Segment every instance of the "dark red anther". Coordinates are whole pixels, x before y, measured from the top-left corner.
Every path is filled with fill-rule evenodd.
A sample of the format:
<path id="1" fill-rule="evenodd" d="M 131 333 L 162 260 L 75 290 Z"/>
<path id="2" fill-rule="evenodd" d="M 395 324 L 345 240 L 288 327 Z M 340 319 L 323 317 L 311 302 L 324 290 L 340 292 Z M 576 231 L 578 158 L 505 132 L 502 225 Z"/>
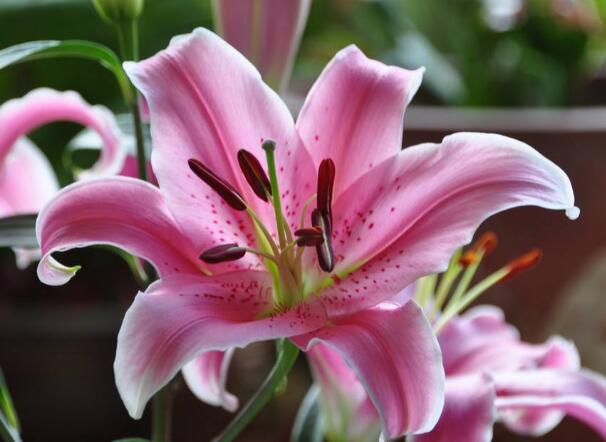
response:
<path id="1" fill-rule="evenodd" d="M 332 226 L 332 198 L 335 175 L 335 165 L 332 159 L 324 159 L 319 166 L 317 189 L 317 208 L 327 216 L 331 226 Z"/>
<path id="2" fill-rule="evenodd" d="M 253 154 L 243 149 L 238 151 L 237 157 L 240 167 L 247 181 L 256 195 L 264 201 L 268 202 L 268 195 L 272 196 L 270 181 L 260 163 Z"/>
<path id="3" fill-rule="evenodd" d="M 321 245 L 324 241 L 323 230 L 319 227 L 313 227 L 311 228 L 306 228 L 300 229 L 294 232 L 295 236 L 297 237 L 296 244 L 301 247 L 316 246 Z"/>
<path id="4" fill-rule="evenodd" d="M 208 185 L 232 208 L 239 211 L 244 211 L 247 207 L 243 198 L 237 190 L 231 185 L 219 177 L 199 161 L 195 159 L 189 159 L 188 164 L 191 170 L 203 181 Z"/>
<path id="5" fill-rule="evenodd" d="M 316 246 L 316 250 L 320 267 L 326 272 L 331 272 L 334 268 L 335 263 L 333 250 L 332 249 L 332 245 L 330 229 L 330 223 L 326 215 L 320 209 L 314 209 L 312 213 L 312 224 L 313 226 L 322 230 L 323 242 Z"/>
<path id="6" fill-rule="evenodd" d="M 237 243 L 227 243 L 205 250 L 200 256 L 201 260 L 207 263 L 213 264 L 237 260 L 241 258 L 246 254 L 246 250 L 239 247 Z"/>

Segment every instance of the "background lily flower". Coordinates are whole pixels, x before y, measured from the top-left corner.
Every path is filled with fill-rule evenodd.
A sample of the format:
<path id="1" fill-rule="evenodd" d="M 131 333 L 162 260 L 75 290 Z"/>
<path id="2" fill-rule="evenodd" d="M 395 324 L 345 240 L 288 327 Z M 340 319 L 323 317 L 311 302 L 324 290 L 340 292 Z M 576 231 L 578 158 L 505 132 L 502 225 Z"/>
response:
<path id="1" fill-rule="evenodd" d="M 354 370 L 380 414 L 388 437 L 431 430 L 436 422 L 443 404 L 444 373 L 437 341 L 421 309 L 412 300 L 400 306 L 383 303 L 421 276 L 444 269 L 455 248 L 469 241 L 478 225 L 488 216 L 511 207 L 530 205 L 566 210 L 571 217 L 578 215 L 570 183 L 564 172 L 524 143 L 498 135 L 461 133 L 447 137 L 439 144 L 424 144 L 401 151 L 404 109 L 420 85 L 422 70 L 409 71 L 369 60 L 353 45 L 341 51 L 327 67 L 310 92 L 296 124 L 280 97 L 264 84 L 251 62 L 210 31 L 200 29 L 173 40 L 167 49 L 142 62 L 124 64 L 128 75 L 146 98 L 151 112 L 152 162 L 159 188 L 135 179 L 116 177 L 68 186 L 39 214 L 37 231 L 44 255 L 37 272 L 42 282 L 55 285 L 66 283 L 76 272 L 52 259 L 53 252 L 100 243 L 115 245 L 152 263 L 161 278 L 137 296 L 125 317 L 119 336 L 115 366 L 117 388 L 130 414 L 139 419 L 147 401 L 183 367 L 204 353 L 244 346 L 255 341 L 287 337 L 305 351 L 320 343 L 339 353 Z"/>
<path id="2" fill-rule="evenodd" d="M 59 185 L 53 170 L 45 156 L 30 140 L 25 137 L 27 133 L 45 124 L 56 121 L 71 121 L 87 126 L 96 131 L 103 140 L 104 146 L 96 163 L 91 169 L 80 173 L 80 177 L 84 178 L 115 173 L 122 166 L 123 157 L 119 143 L 119 133 L 111 113 L 103 107 L 88 105 L 76 92 L 60 92 L 43 88 L 32 91 L 23 97 L 8 101 L 0 107 L 0 217 L 37 213 L 59 190 Z M 22 268 L 40 257 L 39 252 L 34 250 L 16 249 L 17 265 Z"/>
<path id="3" fill-rule="evenodd" d="M 275 91 L 284 92 L 287 87 L 295 56 L 307 21 L 311 0 L 212 0 L 215 26 L 219 34 L 229 43 L 248 58 L 259 70 L 263 78 Z"/>
<path id="4" fill-rule="evenodd" d="M 573 344 L 557 336 L 551 338 L 543 344 L 529 344 L 520 340 L 517 330 L 505 322 L 503 312 L 495 306 L 481 306 L 470 310 L 463 315 L 452 320 L 439 335 L 447 377 L 445 410 L 435 429 L 426 435 L 415 436 L 414 441 L 432 442 L 449 440 L 474 441 L 490 441 L 495 420 L 502 422 L 512 431 L 531 436 L 540 436 L 552 430 L 566 414 L 584 422 L 606 439 L 606 378 L 590 371 L 580 368 L 579 355 Z M 452 438 L 460 434 L 460 439 Z"/>

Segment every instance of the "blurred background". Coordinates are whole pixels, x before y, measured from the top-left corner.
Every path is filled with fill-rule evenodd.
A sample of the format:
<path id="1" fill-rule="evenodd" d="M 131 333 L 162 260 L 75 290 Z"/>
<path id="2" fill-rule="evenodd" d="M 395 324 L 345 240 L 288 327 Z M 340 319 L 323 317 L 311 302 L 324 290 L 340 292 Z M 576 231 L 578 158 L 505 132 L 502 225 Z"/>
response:
<path id="1" fill-rule="evenodd" d="M 465 130 L 498 132 L 519 138 L 537 148 L 569 173 L 582 214 L 574 223 L 560 213 L 528 208 L 517 209 L 492 218 L 480 231 L 493 230 L 501 237 L 498 250 L 488 258 L 481 272 L 488 273 L 533 247 L 543 248 L 544 260 L 536 269 L 490 291 L 480 302 L 499 304 L 527 341 L 540 342 L 556 332 L 576 341 L 586 367 L 606 373 L 606 172 L 606 76 L 606 0 L 314 0 L 289 91 L 296 103 L 337 50 L 354 42 L 369 56 L 410 68 L 427 67 L 424 83 L 406 117 L 405 146 L 427 141 L 438 141 L 448 133 Z M 125 436 L 148 436 L 149 416 L 134 422 L 127 416 L 114 385 L 112 366 L 117 332 L 124 312 L 138 289 L 127 265 L 103 247 L 65 253 L 61 261 L 84 266 L 75 279 L 64 287 L 52 288 L 38 283 L 34 265 L 23 271 L 16 270 L 12 251 L 0 248 L 0 361 L 19 413 L 25 441 L 108 441 Z M 0 0 L 0 48 L 31 40 L 48 39 L 88 39 L 117 48 L 112 29 L 99 20 L 89 0 Z M 118 112 L 125 111 L 112 74 L 92 62 L 73 59 L 34 61 L 0 70 L 0 103 L 40 86 L 76 90 L 90 103 L 101 103 Z M 209 0 L 147 0 L 140 27 L 142 56 L 148 56 L 165 47 L 173 35 L 189 32 L 196 26 L 213 27 Z M 288 392 L 275 399 L 240 439 L 248 441 L 287 440 L 298 405 L 310 382 L 303 357 L 289 379 Z M 225 412 L 199 403 L 186 388 L 177 388 L 175 398 L 174 441 L 204 441 L 222 429 L 231 417 Z M 238 353 L 229 378 L 229 388 L 243 400 L 255 390 L 272 363 L 273 346 L 260 344 Z M 74 179 L 65 164 L 64 148 L 81 128 L 67 123 L 57 123 L 35 131 L 31 137 L 50 159 L 63 186 Z M 544 441 L 600 441 L 599 436 L 568 418 Z M 497 427 L 494 441 L 529 441 Z"/>

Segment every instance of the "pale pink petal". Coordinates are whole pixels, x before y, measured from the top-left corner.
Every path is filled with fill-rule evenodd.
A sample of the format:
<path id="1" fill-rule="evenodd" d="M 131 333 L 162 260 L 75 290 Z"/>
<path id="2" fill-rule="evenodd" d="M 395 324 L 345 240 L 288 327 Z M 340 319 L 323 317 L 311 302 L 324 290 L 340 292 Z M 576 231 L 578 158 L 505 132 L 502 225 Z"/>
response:
<path id="1" fill-rule="evenodd" d="M 277 91 L 284 91 L 287 86 L 294 59 L 306 22 L 311 0 L 213 0 L 212 4 L 217 32 L 229 43 L 250 60 L 259 70 L 264 80 Z"/>
<path id="2" fill-rule="evenodd" d="M 238 407 L 238 398 L 226 391 L 227 372 L 234 352 L 233 348 L 226 351 L 210 351 L 202 354 L 188 363 L 183 367 L 182 372 L 185 382 L 197 398 L 206 403 L 216 406 L 220 406 L 231 412 L 235 411 Z"/>
<path id="3" fill-rule="evenodd" d="M 436 427 L 431 432 L 421 435 L 413 436 L 409 442 L 488 442 L 492 441 L 493 427 L 496 417 L 496 413 L 494 404 L 495 394 L 493 382 L 488 376 L 478 375 L 456 376 L 446 378 L 445 401 L 444 409 Z"/>
<path id="4" fill-rule="evenodd" d="M 14 144 L 11 150 L 0 165 L 0 196 L 11 209 L 4 215 L 31 214 L 36 213 L 55 195 L 59 188 L 57 179 L 49 162 L 41 151 L 26 138 L 20 138 Z"/>
<path id="5" fill-rule="evenodd" d="M 334 204 L 333 245 L 337 263 L 335 270 L 342 281 L 326 291 L 326 296 L 332 304 L 333 312 L 345 313 L 373 305 L 390 298 L 422 275 L 444 271 L 455 249 L 469 242 L 478 226 L 489 216 L 512 207 L 532 205 L 552 209 L 565 209 L 571 217 L 578 215 L 569 178 L 561 169 L 524 143 L 499 135 L 475 133 L 459 133 L 445 138 L 441 145 L 427 144 L 408 148 L 377 166 L 349 187 Z M 345 279 L 352 269 L 360 268 Z"/>
<path id="6" fill-rule="evenodd" d="M 543 344 L 531 344 L 520 341 L 519 334 L 515 328 L 505 322 L 502 310 L 494 306 L 479 306 L 470 310 L 463 315 L 452 319 L 440 333 L 438 338 L 442 349 L 445 371 L 449 375 L 482 372 L 505 371 L 542 367 L 553 368 L 578 369 L 580 365 L 578 352 L 572 343 L 556 335 Z"/>
<path id="7" fill-rule="evenodd" d="M 104 147 L 97 162 L 90 170 L 82 172 L 81 177 L 86 178 L 96 176 L 117 174 L 121 167 L 125 153 L 120 144 L 120 132 L 111 112 L 102 106 L 92 106 L 87 103 L 75 92 L 61 92 L 50 89 L 42 88 L 32 91 L 23 97 L 6 102 L 0 108 L 0 125 L 3 129 L 0 133 L 0 164 L 19 138 L 40 126 L 51 122 L 62 121 L 76 122 L 97 131 L 104 141 Z"/>
<path id="8" fill-rule="evenodd" d="M 423 69 L 410 71 L 369 59 L 355 46 L 349 46 L 339 52 L 324 70 L 309 93 L 297 121 L 297 129 L 317 166 L 323 158 L 332 158 L 336 165 L 335 198 L 365 172 L 401 151 L 405 108 L 421 84 Z"/>
<path id="9" fill-rule="evenodd" d="M 196 158 L 240 191 L 251 206 L 257 210 L 271 230 L 274 225 L 273 208 L 253 194 L 237 164 L 237 150 L 245 148 L 251 152 L 264 164 L 265 154 L 261 147 L 262 140 L 271 139 L 277 143 L 276 154 L 284 210 L 291 224 L 298 222 L 299 210 L 309 196 L 315 192 L 316 173 L 309 155 L 301 145 L 290 113 L 277 94 L 264 84 L 255 68 L 238 52 L 210 31 L 201 28 L 188 35 L 173 40 L 167 49 L 140 63 L 126 63 L 125 68 L 133 82 L 146 97 L 151 112 L 151 130 L 154 149 L 152 153 L 153 168 L 168 205 L 179 223 L 200 251 L 222 241 L 254 245 L 254 234 L 249 217 L 230 208 L 205 184 L 200 181 L 188 168 L 187 159 Z M 235 269 L 262 264 L 253 256 L 248 256 L 242 260 L 232 263 L 230 268 Z M 201 215 L 210 218 L 214 224 L 200 225 Z"/>
<path id="10" fill-rule="evenodd" d="M 394 438 L 404 434 L 430 431 L 437 421 L 443 405 L 444 377 L 440 350 L 430 325 L 419 307 L 412 301 L 399 308 L 388 306 L 359 312 L 333 321 L 334 325 L 294 339 L 298 346 L 308 350 L 316 344 L 321 343 L 339 353 L 357 375 L 381 415 L 387 435 Z"/>
<path id="11" fill-rule="evenodd" d="M 509 428 L 519 433 L 537 436 L 545 434 L 558 424 L 565 414 L 573 417 L 588 425 L 605 439 L 606 437 L 606 381 L 604 377 L 586 370 L 576 371 L 540 369 L 542 370 L 529 370 L 507 373 L 496 373 L 494 377 L 497 393 L 496 405 L 501 418 Z"/>
<path id="12" fill-rule="evenodd" d="M 41 151 L 30 141 L 26 138 L 19 138 L 14 144 L 11 150 L 0 165 L 0 217 L 24 214 L 35 214 L 52 198 L 59 188 L 58 182 L 50 163 Z M 24 269 L 34 262 L 40 259 L 40 250 L 34 249 L 13 248 L 18 269 Z"/>
<path id="13" fill-rule="evenodd" d="M 18 269 L 23 270 L 30 266 L 31 264 L 40 260 L 41 258 L 41 253 L 40 249 L 18 248 L 13 248 L 13 252 L 15 253 L 15 259 L 16 265 Z"/>
<path id="14" fill-rule="evenodd" d="M 342 440 L 351 441 L 376 440 L 381 432 L 381 420 L 375 407 L 363 386 L 359 381 L 354 371 L 350 368 L 336 351 L 323 344 L 316 344 L 307 353 L 315 382 L 320 386 L 320 401 L 324 422 L 324 428 L 328 440 Z"/>
<path id="15" fill-rule="evenodd" d="M 38 267 L 38 276 L 42 282 L 52 285 L 60 285 L 66 283 L 74 274 L 76 269 L 62 266 L 50 255 L 55 252 L 98 244 L 112 245 L 123 249 L 152 263 L 161 276 L 182 272 L 200 274 L 204 267 L 191 247 L 191 242 L 182 234 L 167 208 L 157 187 L 136 179 L 121 177 L 103 179 L 73 184 L 65 188 L 40 212 L 36 227 L 38 240 L 41 246 L 43 257 Z"/>
<path id="16" fill-rule="evenodd" d="M 114 368 L 118 390 L 132 418 L 140 418 L 147 401 L 187 363 L 203 353 L 210 351 L 223 351 L 233 347 L 242 347 L 254 342 L 302 334 L 322 327 L 327 321 L 320 303 L 307 303 L 278 314 L 262 316 L 271 312 L 271 278 L 266 272 L 248 271 L 237 271 L 207 278 L 184 275 L 170 277 L 156 282 L 144 293 L 138 294 L 125 316 L 119 335 Z"/>

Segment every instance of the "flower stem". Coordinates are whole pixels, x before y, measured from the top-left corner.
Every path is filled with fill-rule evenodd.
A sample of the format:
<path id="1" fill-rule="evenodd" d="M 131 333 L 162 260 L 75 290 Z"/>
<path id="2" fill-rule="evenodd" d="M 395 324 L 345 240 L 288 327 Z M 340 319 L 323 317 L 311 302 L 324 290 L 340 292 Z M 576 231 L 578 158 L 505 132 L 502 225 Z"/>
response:
<path id="1" fill-rule="evenodd" d="M 272 397 L 277 387 L 281 385 L 285 377 L 289 373 L 295 362 L 299 353 L 299 349 L 287 339 L 282 339 L 279 343 L 279 347 L 277 359 L 275 364 L 265 380 L 258 390 L 222 433 L 213 440 L 213 442 L 231 442 L 236 438 L 269 401 Z"/>
<path id="2" fill-rule="evenodd" d="M 130 60 L 135 61 L 139 59 L 139 42 L 137 20 L 120 23 L 115 26 L 119 44 L 122 61 Z M 136 141 L 138 173 L 140 179 L 147 181 L 147 169 L 146 164 L 147 162 L 140 107 L 139 106 L 139 93 L 135 92 L 133 100 L 129 105 L 131 111 Z"/>
<path id="3" fill-rule="evenodd" d="M 172 413 L 171 408 L 172 403 L 171 390 L 172 386 L 170 382 L 169 384 L 155 394 L 152 403 L 152 429 L 151 442 L 166 442 L 170 441 Z"/>

